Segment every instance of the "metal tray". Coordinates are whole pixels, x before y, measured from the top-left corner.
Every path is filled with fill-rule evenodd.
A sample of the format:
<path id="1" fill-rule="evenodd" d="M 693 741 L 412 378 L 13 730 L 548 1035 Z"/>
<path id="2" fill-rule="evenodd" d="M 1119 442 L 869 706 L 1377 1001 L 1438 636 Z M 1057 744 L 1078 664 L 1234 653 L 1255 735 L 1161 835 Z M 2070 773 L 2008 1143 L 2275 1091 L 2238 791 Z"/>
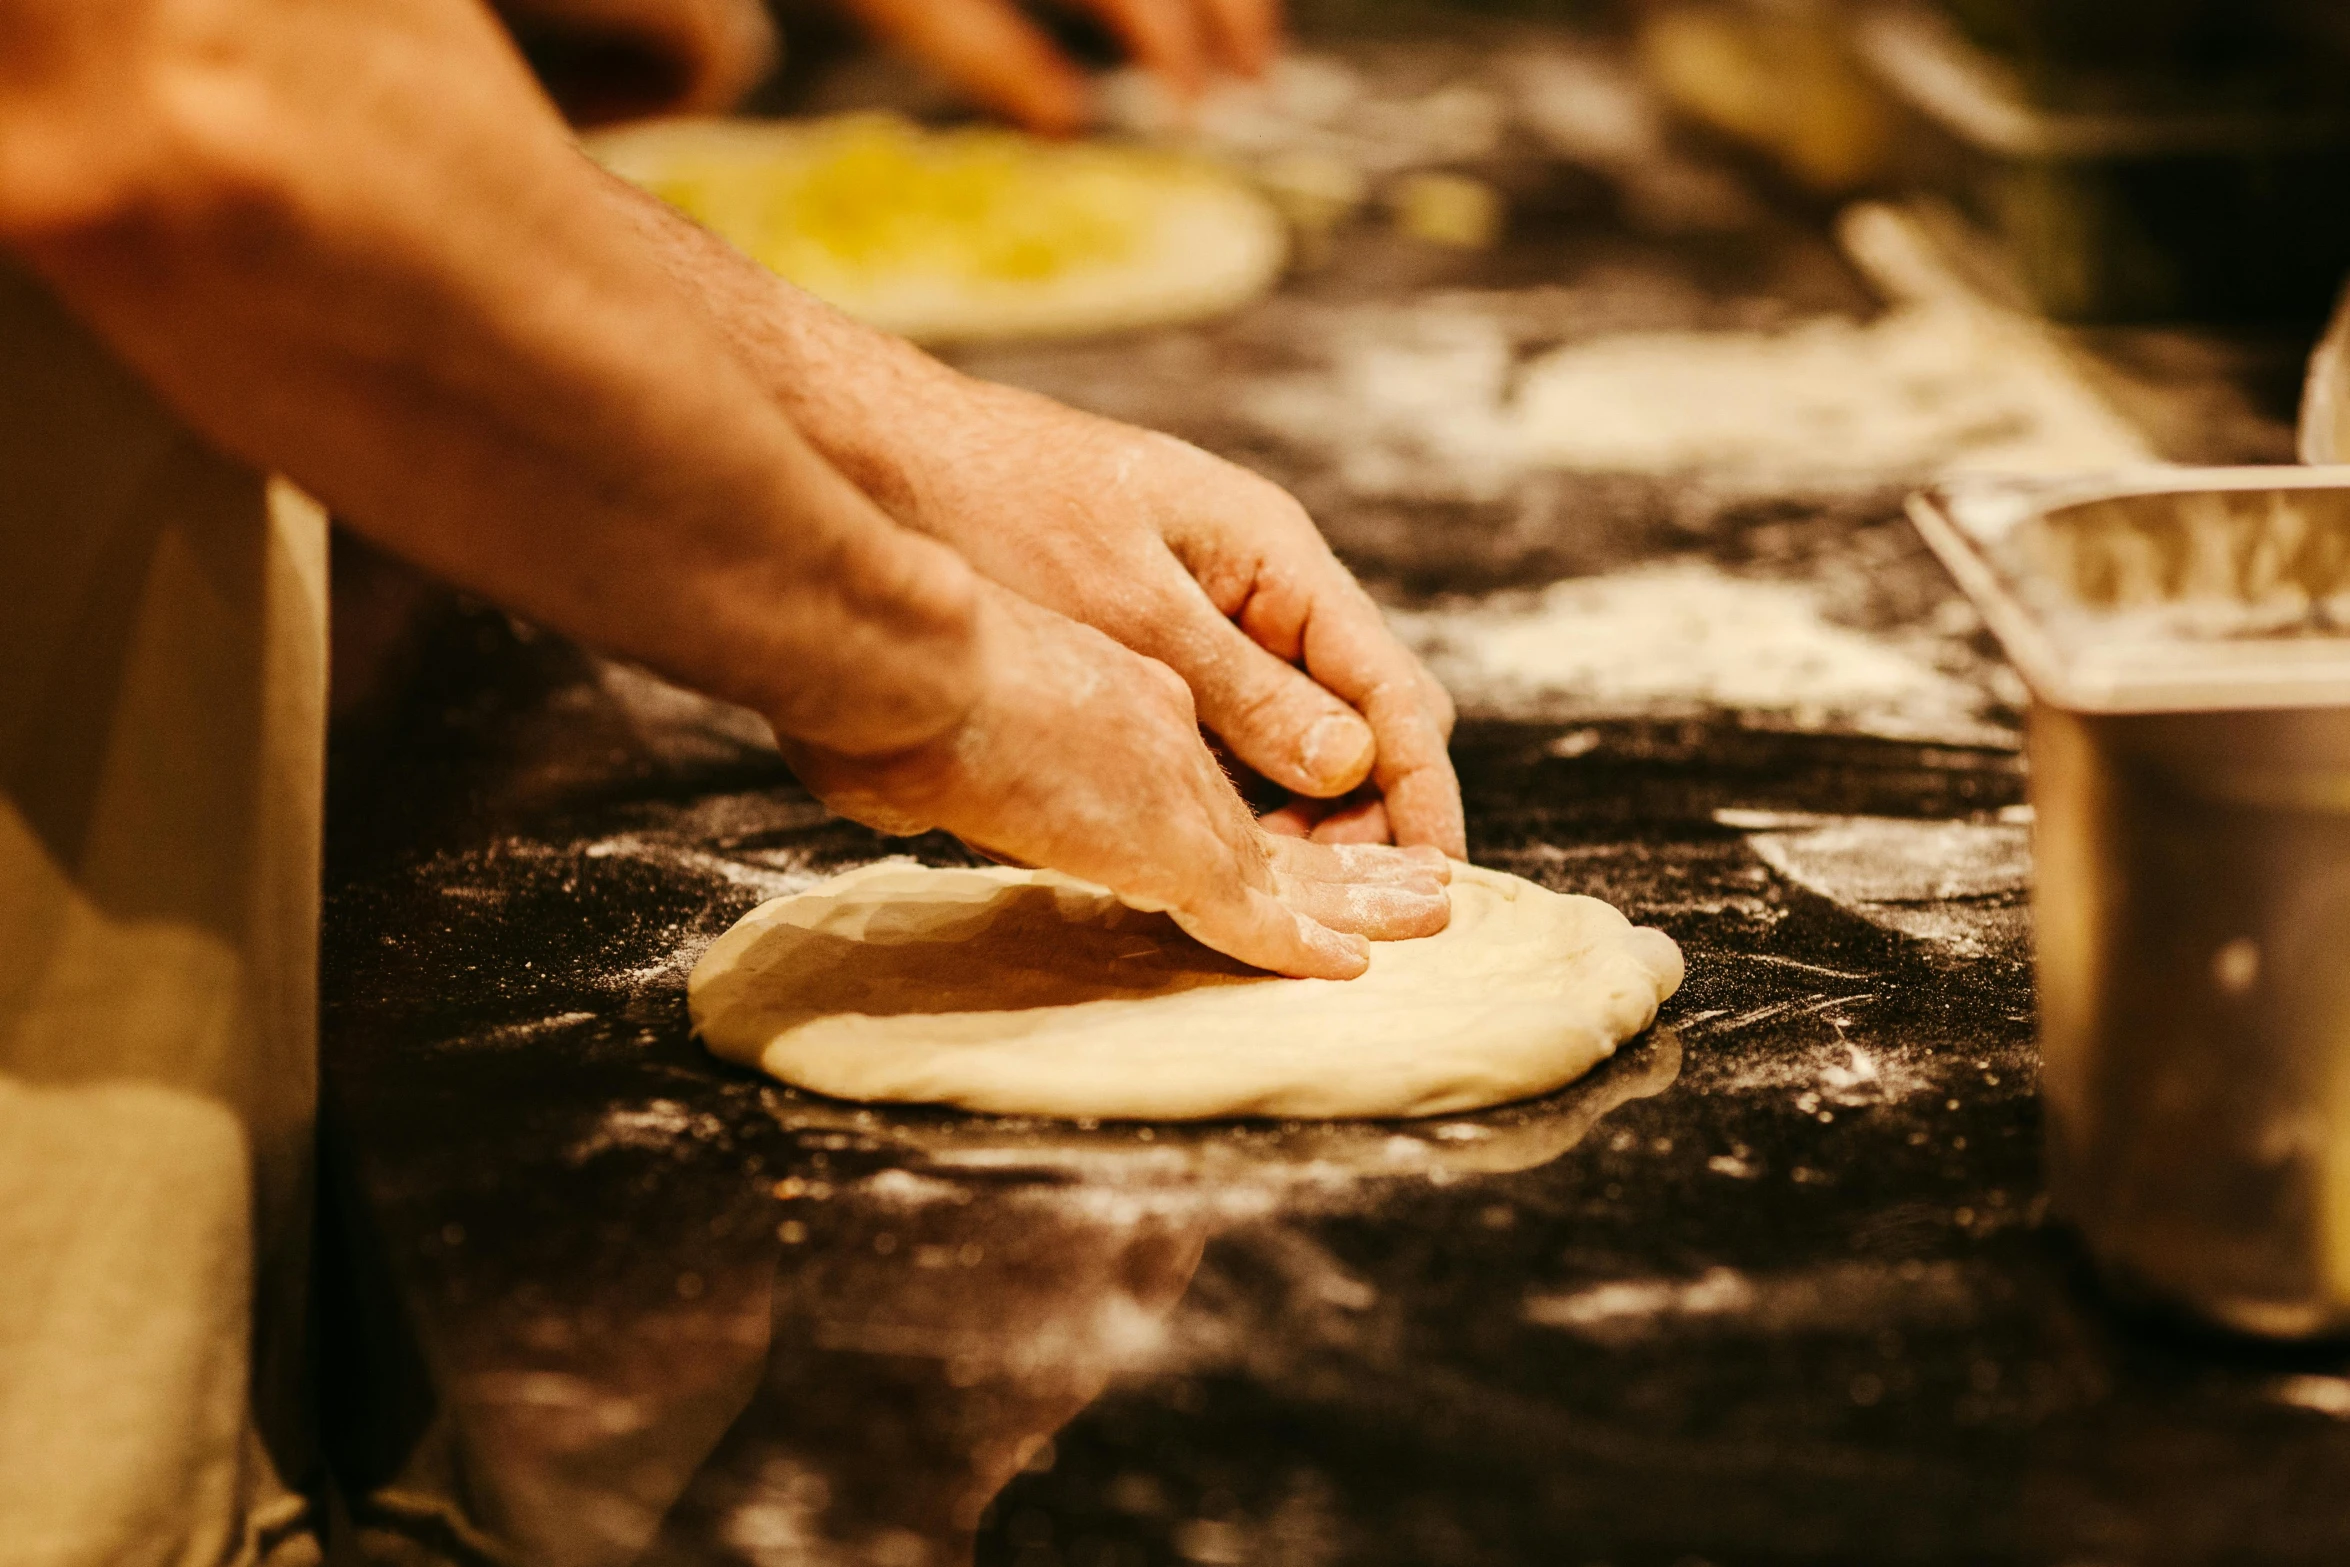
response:
<path id="1" fill-rule="evenodd" d="M 1911 516 L 2000 638 L 2034 694 L 2026 732 L 2035 827 L 2034 915 L 2051 1196 L 2108 1273 L 2129 1288 L 2233 1329 L 2282 1338 L 2350 1330 L 2350 468 L 2171 470 L 2056 481 L 1960 480 L 1913 498 Z"/>
<path id="2" fill-rule="evenodd" d="M 2101 714 L 2350 705 L 2350 466 L 2320 468 L 2152 468 L 2129 474 L 2025 480 L 1954 480 L 1916 497 L 1910 511 L 1917 526 L 1979 608 L 2036 695 L 2060 708 Z"/>

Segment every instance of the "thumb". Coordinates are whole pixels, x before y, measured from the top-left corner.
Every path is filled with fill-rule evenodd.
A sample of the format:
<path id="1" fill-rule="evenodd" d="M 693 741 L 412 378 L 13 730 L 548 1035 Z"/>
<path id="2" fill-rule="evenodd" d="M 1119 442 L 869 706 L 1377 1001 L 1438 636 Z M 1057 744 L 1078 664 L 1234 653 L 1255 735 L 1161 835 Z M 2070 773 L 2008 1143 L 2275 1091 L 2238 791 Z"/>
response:
<path id="1" fill-rule="evenodd" d="M 1378 751 L 1371 726 L 1357 711 L 1301 671 L 1268 652 L 1218 612 L 1202 595 L 1175 645 L 1157 655 L 1190 685 L 1201 721 L 1247 766 L 1294 793 L 1320 798 L 1341 796 L 1366 780 Z"/>

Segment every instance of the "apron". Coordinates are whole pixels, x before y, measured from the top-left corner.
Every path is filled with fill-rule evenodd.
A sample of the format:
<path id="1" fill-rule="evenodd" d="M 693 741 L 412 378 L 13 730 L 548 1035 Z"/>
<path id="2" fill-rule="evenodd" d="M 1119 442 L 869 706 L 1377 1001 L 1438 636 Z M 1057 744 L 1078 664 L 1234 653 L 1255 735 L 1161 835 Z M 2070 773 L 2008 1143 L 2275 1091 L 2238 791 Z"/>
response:
<path id="1" fill-rule="evenodd" d="M 315 967 L 325 670 L 325 518 L 308 500 L 209 451 L 26 278 L 0 260 L 0 1567 L 317 1562 L 316 1467 L 305 1407 L 305 1300 L 316 1082 Z"/>

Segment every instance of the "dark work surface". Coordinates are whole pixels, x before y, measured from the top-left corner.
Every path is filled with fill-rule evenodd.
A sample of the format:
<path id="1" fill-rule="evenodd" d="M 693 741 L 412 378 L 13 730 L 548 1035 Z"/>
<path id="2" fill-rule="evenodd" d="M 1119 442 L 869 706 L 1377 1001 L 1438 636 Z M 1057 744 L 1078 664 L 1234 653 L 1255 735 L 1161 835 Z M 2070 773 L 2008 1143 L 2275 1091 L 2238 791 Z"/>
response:
<path id="1" fill-rule="evenodd" d="M 2101 1302 L 2039 1210 L 2029 971 L 1986 907 L 1992 950 L 1958 959 L 1776 879 L 1718 808 L 1964 817 L 2017 799 L 2014 758 L 1712 727 L 1611 726 L 1583 756 L 1556 758 L 1535 728 L 1473 725 L 1459 741 L 1476 859 L 1611 899 L 1683 942 L 1691 976 L 1655 1033 L 1551 1100 L 1427 1124 L 1081 1128 L 823 1103 L 713 1061 L 688 1039 L 681 984 L 692 953 L 766 892 L 885 847 L 817 809 L 770 761 L 624 694 L 567 651 L 476 623 L 469 698 L 369 826 L 343 832 L 327 926 L 330 1093 L 372 1369 L 345 1452 L 384 1489 L 363 1517 L 454 1554 L 472 1530 L 532 1561 L 950 1562 L 974 1519 L 982 1562 L 2335 1562 L 2350 1545 L 2350 1382 L 2328 1358 L 2278 1359 L 2129 1323 Z M 463 1527 L 429 1516 L 419 1493 L 458 1497 Z M 347 1338 L 329 1362 L 361 1377 Z"/>
<path id="2" fill-rule="evenodd" d="M 812 1564 L 1140 1567 L 1144 1564 L 2157 1564 L 2350 1561 L 2350 1359 L 2210 1341 L 2122 1311 L 2098 1291 L 2040 1201 L 2021 763 L 1995 681 L 1963 738 L 1892 738 L 1835 718 L 1663 702 L 1647 713 L 1478 709 L 1456 739 L 1474 859 L 1619 905 L 1682 943 L 1690 977 L 1653 1032 L 1551 1099 L 1427 1123 L 1088 1127 L 830 1104 L 714 1061 L 688 1037 L 683 981 L 703 945 L 758 900 L 887 851 L 965 862 L 948 840 L 887 844 L 815 806 L 746 721 L 483 613 L 439 622 L 408 694 L 344 737 L 335 761 L 325 952 L 332 1434 L 365 1542 L 382 1560 Z M 1296 485 L 1363 575 L 1399 605 L 1689 555 L 1746 578 L 1827 583 L 1837 624 L 1896 638 L 1940 626 L 1951 670 L 1975 680 L 1986 655 L 1882 483 L 1770 499 L 1625 474 L 1544 474 L 1472 499 L 1362 498 L 1317 453 L 1269 445 L 1231 417 L 1225 393 L 1248 373 L 1309 374 L 1317 335 L 1353 309 L 1476 284 L 1518 341 L 1656 326 L 1702 330 L 1872 306 L 1815 222 L 1763 208 L 1736 234 L 1658 239 L 1623 217 L 1604 181 L 1561 178 L 1503 251 L 1469 259 L 1369 237 L 1262 309 L 1214 331 L 987 356 L 978 367 L 1191 434 Z M 2190 408 L 2220 407 L 2222 346 L 2142 339 L 2117 350 L 2143 412 L 2174 382 Z M 2275 431 L 2234 402 L 2194 426 Z"/>

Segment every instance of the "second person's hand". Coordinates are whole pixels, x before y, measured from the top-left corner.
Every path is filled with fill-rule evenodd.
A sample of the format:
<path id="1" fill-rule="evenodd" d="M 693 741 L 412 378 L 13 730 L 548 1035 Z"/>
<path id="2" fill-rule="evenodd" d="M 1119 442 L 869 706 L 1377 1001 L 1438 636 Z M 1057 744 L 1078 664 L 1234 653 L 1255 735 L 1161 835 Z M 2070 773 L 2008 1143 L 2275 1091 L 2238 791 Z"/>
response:
<path id="1" fill-rule="evenodd" d="M 1090 117 L 1088 88 L 1079 69 L 1011 0 L 841 0 L 845 8 L 881 38 L 908 53 L 980 102 L 1033 131 L 1063 135 L 1083 128 Z M 1197 95 L 1211 69 L 1249 76 L 1259 75 L 1272 60 L 1280 27 L 1279 0 L 1078 0 L 1077 6 L 1114 31 L 1134 59 L 1185 100 Z"/>
<path id="2" fill-rule="evenodd" d="M 1048 865 L 1104 885 L 1135 906 L 1163 910 L 1203 943 L 1250 964 L 1295 977 L 1353 978 L 1368 965 L 1367 940 L 1429 935 L 1448 923 L 1447 862 L 1433 849 L 1339 846 L 1273 838 L 1261 831 L 1199 736 L 1190 690 L 1168 667 L 997 586 L 981 585 L 978 698 L 958 727 L 912 749 L 878 756 L 849 755 L 782 739 L 794 770 L 836 811 L 893 833 L 943 828 L 990 855 L 1021 863 Z"/>

